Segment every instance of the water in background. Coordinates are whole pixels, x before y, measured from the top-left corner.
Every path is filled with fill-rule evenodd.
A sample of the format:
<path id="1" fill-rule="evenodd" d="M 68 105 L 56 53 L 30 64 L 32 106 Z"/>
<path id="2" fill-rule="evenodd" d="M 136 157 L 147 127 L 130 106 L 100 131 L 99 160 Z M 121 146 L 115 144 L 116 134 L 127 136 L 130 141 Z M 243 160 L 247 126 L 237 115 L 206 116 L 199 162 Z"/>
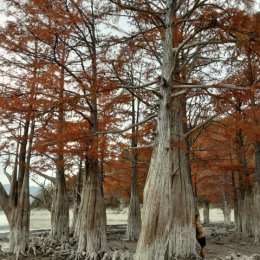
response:
<path id="1" fill-rule="evenodd" d="M 30 229 L 33 230 L 46 229 L 50 229 L 51 227 L 51 216 L 49 211 L 45 210 L 33 210 L 31 211 L 30 224 Z M 111 225 L 122 224 L 126 224 L 127 222 L 127 218 L 128 214 L 126 209 L 120 210 L 115 210 L 107 209 L 107 224 Z M 9 232 L 9 227 L 8 222 L 5 215 L 3 211 L 0 211 L 0 233 L 4 233 Z M 70 216 L 69 214 L 70 222 L 72 219 L 72 215 L 73 213 L 71 209 L 70 211 Z"/>
<path id="2" fill-rule="evenodd" d="M 50 229 L 51 227 L 51 219 L 50 212 L 46 210 L 32 210 L 31 212 L 30 229 L 34 230 L 43 229 Z M 108 209 L 106 210 L 107 214 L 107 224 L 111 225 L 122 224 L 126 224 L 127 222 L 127 209 L 117 210 Z M 219 223 L 224 222 L 223 210 L 215 208 L 217 209 L 210 209 L 210 221 L 215 223 Z M 9 232 L 9 229 L 8 222 L 5 215 L 2 210 L 1 212 L 0 210 L 0 233 L 4 233 Z M 231 214 L 231 221 L 234 221 L 234 213 L 232 209 Z M 202 223 L 203 221 L 203 217 L 202 210 L 201 208 L 200 212 Z M 70 210 L 70 221 L 72 218 L 72 210 Z"/>

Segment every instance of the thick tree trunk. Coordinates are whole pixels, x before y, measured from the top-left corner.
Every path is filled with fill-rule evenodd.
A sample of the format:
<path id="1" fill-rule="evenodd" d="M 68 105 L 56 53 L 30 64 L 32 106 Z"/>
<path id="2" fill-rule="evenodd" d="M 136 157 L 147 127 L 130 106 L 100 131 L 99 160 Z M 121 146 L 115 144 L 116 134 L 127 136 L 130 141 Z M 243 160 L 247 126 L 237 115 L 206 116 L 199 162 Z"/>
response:
<path id="1" fill-rule="evenodd" d="M 227 202 L 224 202 L 223 209 L 224 220 L 224 224 L 227 228 L 228 227 L 231 225 L 231 210 Z"/>
<path id="2" fill-rule="evenodd" d="M 78 218 L 80 205 L 81 201 L 81 197 L 82 185 L 82 165 L 83 159 L 81 159 L 80 162 L 78 174 L 77 179 L 77 185 L 75 191 L 75 196 L 73 210 L 73 214 L 72 223 L 70 229 L 71 233 L 73 233 L 74 234 L 76 230 L 76 226 Z"/>
<path id="3" fill-rule="evenodd" d="M 223 202 L 223 209 L 224 221 L 224 225 L 227 227 L 231 225 L 231 210 L 229 206 L 226 192 L 225 180 L 221 179 L 220 180 L 220 185 L 222 194 Z"/>
<path id="4" fill-rule="evenodd" d="M 14 231 L 13 229 L 14 239 L 14 252 L 18 259 L 19 254 L 25 255 L 27 250 L 29 246 L 29 241 L 30 219 L 30 205 L 29 194 L 30 196 L 29 189 L 29 178 L 30 172 L 29 168 L 31 159 L 34 131 L 35 125 L 33 121 L 32 123 L 31 130 L 29 138 L 29 145 L 27 153 L 26 167 L 24 167 L 24 171 L 21 192 L 19 193 L 18 204 L 17 208 L 15 210 Z"/>
<path id="5" fill-rule="evenodd" d="M 61 241 L 61 243 L 65 243 L 68 241 L 69 235 L 69 213 L 68 200 L 66 190 L 66 186 L 64 172 L 64 167 L 61 167 L 60 162 L 63 160 L 60 158 L 57 162 L 57 172 L 56 176 L 55 188 L 52 201 L 51 218 L 51 236 L 55 239 Z"/>
<path id="6" fill-rule="evenodd" d="M 86 252 L 89 254 L 95 252 L 95 253 L 101 250 L 105 251 L 107 247 L 106 232 L 106 215 L 103 196 L 102 195 L 101 184 L 98 172 L 98 160 L 90 161 L 89 168 L 89 175 L 86 184 L 83 189 L 81 207 L 80 212 L 80 216 L 81 228 L 79 232 L 78 252 Z"/>
<path id="7" fill-rule="evenodd" d="M 238 151 L 239 152 L 238 156 L 240 163 L 241 167 L 243 170 L 243 176 L 240 176 L 240 194 L 241 200 L 239 206 L 239 212 L 241 223 L 241 231 L 243 236 L 248 237 L 253 236 L 254 232 L 254 202 L 253 197 L 252 186 L 249 176 L 250 178 L 249 172 L 247 158 L 245 151 L 244 138 L 242 134 L 242 130 L 240 129 L 237 133 L 237 139 L 239 148 Z"/>
<path id="8" fill-rule="evenodd" d="M 27 250 L 29 246 L 29 237 L 30 215 L 30 211 L 29 190 L 29 171 L 28 173 L 24 175 L 24 178 L 22 187 L 19 198 L 18 206 L 16 210 L 15 216 L 14 239 L 14 252 L 16 255 L 23 254 L 25 255 Z"/>
<path id="9" fill-rule="evenodd" d="M 207 199 L 205 199 L 204 202 L 203 214 L 204 220 L 204 224 L 207 225 L 210 223 L 209 212 L 209 203 Z"/>
<path id="10" fill-rule="evenodd" d="M 254 242 L 257 243 L 260 241 L 260 186 L 257 182 L 256 184 L 254 194 Z"/>
<path id="11" fill-rule="evenodd" d="M 9 201 L 12 209 L 11 218 L 10 228 L 9 243 L 9 251 L 18 255 L 22 252 L 24 254 L 29 241 L 28 239 L 29 235 L 29 207 L 30 209 L 29 200 L 29 171 L 26 175 L 26 158 L 27 150 L 28 136 L 30 124 L 30 111 L 31 107 L 29 106 L 28 119 L 25 123 L 23 128 L 24 132 L 22 138 L 21 145 L 17 147 L 19 148 L 19 152 L 17 156 L 17 165 L 15 165 L 13 177 L 10 194 Z M 25 240 L 23 243 L 20 238 L 24 238 Z M 27 172 L 29 167 L 29 163 L 27 166 Z"/>
<path id="12" fill-rule="evenodd" d="M 182 259 L 188 259 L 196 257 L 195 246 L 195 213 L 193 192 L 190 180 L 185 145 L 185 140 L 183 132 L 183 123 L 182 104 L 178 97 L 172 101 L 173 87 L 173 73 L 172 66 L 174 60 L 172 28 L 174 13 L 174 0 L 168 0 L 166 8 L 166 17 L 165 21 L 166 27 L 162 73 L 162 77 L 160 86 L 160 90 L 162 97 L 159 104 L 157 130 L 158 134 L 156 138 L 147 180 L 144 192 L 144 201 L 142 225 L 140 236 L 138 242 L 135 259 L 138 260 L 166 260 L 175 258 Z"/>
<path id="13" fill-rule="evenodd" d="M 241 227 L 243 236 L 248 237 L 250 237 L 254 235 L 254 209 L 252 189 L 248 189 L 245 194 L 245 195 L 244 199 L 242 203 L 241 214 Z"/>
<path id="14" fill-rule="evenodd" d="M 137 196 L 136 192 L 131 192 L 131 197 L 129 206 L 128 219 L 126 231 L 126 236 L 125 234 L 126 240 L 132 241 L 134 241 L 138 240 L 140 232 L 141 226 L 141 215 L 139 199 L 138 194 Z"/>
<path id="15" fill-rule="evenodd" d="M 255 243 L 259 242 L 260 240 L 260 142 L 256 142 L 255 147 L 255 175 L 256 177 L 254 195 L 254 238 Z"/>
<path id="16" fill-rule="evenodd" d="M 83 190 L 86 189 L 88 176 L 89 176 L 89 160 L 87 156 L 86 155 L 85 162 L 85 169 L 82 180 L 83 184 L 82 183 L 82 188 L 80 194 L 80 198 L 79 212 L 77 218 L 77 220 L 74 233 L 74 238 L 75 238 L 79 239 L 80 233 L 81 231 L 82 233 L 82 228 L 83 224 L 82 220 L 87 213 L 82 211 L 86 209 L 85 205 L 85 201 L 83 195 L 84 194 L 86 194 L 86 191 Z"/>
<path id="17" fill-rule="evenodd" d="M 12 178 L 12 181 L 10 191 L 8 204 L 10 205 L 11 211 L 9 225 L 10 232 L 9 233 L 9 251 L 12 252 L 14 251 L 14 244 L 15 246 L 14 239 L 15 221 L 15 215 L 16 209 L 18 202 L 18 191 L 17 172 L 19 147 L 19 143 L 17 147 L 17 152 L 15 162 Z"/>
<path id="18" fill-rule="evenodd" d="M 61 241 L 61 243 L 67 243 L 69 236 L 69 209 L 67 193 L 66 188 L 65 169 L 64 164 L 64 146 L 63 142 L 57 142 L 58 153 L 56 163 L 56 177 L 55 188 L 52 201 L 51 218 L 51 236 L 55 239 Z M 59 122 L 57 130 L 58 135 L 64 135 L 64 122 L 65 122 L 63 101 L 64 97 L 65 73 L 64 68 L 61 68 L 60 72 L 59 93 L 59 99 L 58 122 Z M 65 64 L 65 58 L 66 54 L 64 45 L 61 45 L 60 53 L 61 59 L 62 64 Z"/>
<path id="19" fill-rule="evenodd" d="M 128 219 L 126 231 L 126 239 L 129 240 L 134 240 L 132 241 L 138 240 L 141 227 L 141 215 L 140 206 L 137 188 L 137 167 L 136 163 L 137 157 L 135 154 L 132 159 L 136 161 L 134 163 L 133 161 L 132 172 L 132 176 L 131 195 L 128 214 Z"/>
<path id="20" fill-rule="evenodd" d="M 92 51 L 91 60 L 91 66 L 92 78 L 90 90 L 91 93 L 89 102 L 91 111 L 90 114 L 91 128 L 89 142 L 89 162 L 87 182 L 83 189 L 81 206 L 79 220 L 81 224 L 81 229 L 79 230 L 79 234 L 78 252 L 87 252 L 87 256 L 94 253 L 95 255 L 99 251 L 103 251 L 107 249 L 106 226 L 106 214 L 103 194 L 102 191 L 98 159 L 99 158 L 98 149 L 99 145 L 98 138 L 95 134 L 98 130 L 98 111 L 97 104 L 98 82 L 97 59 L 97 42 L 95 33 L 96 29 L 94 2 L 95 1 L 91 0 L 90 5 L 91 9 L 90 24 L 92 36 L 91 47 Z"/>

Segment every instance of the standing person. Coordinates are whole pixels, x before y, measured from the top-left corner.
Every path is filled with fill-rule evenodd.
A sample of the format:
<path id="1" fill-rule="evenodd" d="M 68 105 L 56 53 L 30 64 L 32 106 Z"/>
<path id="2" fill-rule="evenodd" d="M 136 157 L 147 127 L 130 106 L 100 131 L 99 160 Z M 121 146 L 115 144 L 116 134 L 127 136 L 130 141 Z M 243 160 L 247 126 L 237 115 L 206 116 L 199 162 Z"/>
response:
<path id="1" fill-rule="evenodd" d="M 206 244 L 205 231 L 200 221 L 199 214 L 197 214 L 195 215 L 196 225 L 196 236 L 197 240 L 200 245 L 201 249 L 200 250 L 200 255 L 204 260 L 205 258 L 205 250 Z"/>

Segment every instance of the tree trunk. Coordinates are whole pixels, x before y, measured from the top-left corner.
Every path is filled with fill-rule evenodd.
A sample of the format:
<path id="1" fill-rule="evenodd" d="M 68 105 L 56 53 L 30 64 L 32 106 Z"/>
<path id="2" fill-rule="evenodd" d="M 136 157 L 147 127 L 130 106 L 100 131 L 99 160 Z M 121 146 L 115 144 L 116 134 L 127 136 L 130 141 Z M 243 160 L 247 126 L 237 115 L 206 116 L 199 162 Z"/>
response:
<path id="1" fill-rule="evenodd" d="M 204 224 L 207 225 L 210 223 L 209 212 L 209 203 L 207 199 L 205 199 L 204 202 L 203 214 L 204 220 Z"/>
<path id="2" fill-rule="evenodd" d="M 97 41 L 95 33 L 96 31 L 96 24 L 95 19 L 96 15 L 94 9 L 94 1 L 90 0 L 90 5 L 91 9 L 90 22 L 91 31 L 92 35 L 91 40 L 91 48 L 93 52 L 91 52 L 91 65 L 92 79 L 90 87 L 90 100 L 88 101 L 90 105 L 90 116 L 91 128 L 89 142 L 89 151 L 87 151 L 89 155 L 89 164 L 88 168 L 89 170 L 86 184 L 83 189 L 80 216 L 81 228 L 79 231 L 79 235 L 78 252 L 87 252 L 87 255 L 92 253 L 96 254 L 97 252 L 106 250 L 107 246 L 106 231 L 106 214 L 103 194 L 102 191 L 98 159 L 99 158 L 98 149 L 99 145 L 98 138 L 95 134 L 98 130 L 98 111 L 97 104 L 98 82 L 97 59 Z"/>
<path id="3" fill-rule="evenodd" d="M 224 221 L 224 225 L 227 227 L 231 225 L 231 210 L 228 203 L 226 192 L 225 179 L 224 181 L 221 177 L 220 180 L 220 185 L 222 194 L 223 204 L 223 209 Z M 225 174 L 223 173 L 222 173 L 223 175 Z"/>
<path id="4" fill-rule="evenodd" d="M 260 186 L 257 182 L 256 184 L 254 194 L 254 242 L 257 243 L 260 241 Z"/>
<path id="5" fill-rule="evenodd" d="M 237 134 L 237 139 L 239 148 L 238 151 L 239 152 L 238 156 L 241 167 L 243 170 L 243 176 L 240 177 L 240 179 L 243 183 L 240 182 L 240 194 L 241 200 L 239 206 L 240 206 L 239 211 L 240 211 L 241 227 L 241 231 L 243 236 L 248 237 L 252 236 L 254 232 L 254 211 L 252 185 L 249 176 L 249 172 L 247 158 L 245 150 L 244 139 L 243 135 L 242 134 L 242 130 L 240 129 Z"/>
<path id="6" fill-rule="evenodd" d="M 18 163 L 18 167 L 14 169 L 15 171 L 13 176 L 13 180 L 11 190 L 11 194 L 9 202 L 11 203 L 12 213 L 11 221 L 10 225 L 9 248 L 10 252 L 17 254 L 21 253 L 25 253 L 25 250 L 28 245 L 28 240 L 25 236 L 29 236 L 29 214 L 28 216 L 29 209 L 29 205 L 26 203 L 29 203 L 29 191 L 27 191 L 27 187 L 29 190 L 29 184 L 26 183 L 29 182 L 29 174 L 30 173 L 26 174 L 26 158 L 27 150 L 28 136 L 30 124 L 30 110 L 28 113 L 28 118 L 25 123 L 23 128 L 24 132 L 22 138 L 21 144 L 19 147 L 19 154 L 16 156 L 19 158 Z M 24 242 L 21 241 L 21 238 L 25 238 Z M 29 106 L 29 111 L 31 108 Z M 27 165 L 28 170 L 29 165 Z"/>
<path id="7" fill-rule="evenodd" d="M 254 235 L 254 209 L 252 189 L 248 189 L 245 194 L 244 200 L 242 201 L 241 216 L 242 231 L 242 235 L 246 237 L 250 237 Z"/>
<path id="8" fill-rule="evenodd" d="M 3 184 L 0 181 L 0 205 L 5 214 L 9 224 L 10 226 L 11 220 L 11 208 L 9 204 L 8 202 L 7 204 L 7 202 L 9 198 L 8 194 L 7 193 L 4 188 Z"/>
<path id="9" fill-rule="evenodd" d="M 27 250 L 29 246 L 29 237 L 30 215 L 30 211 L 29 190 L 29 170 L 24 176 L 22 188 L 19 197 L 18 207 L 16 208 L 15 217 L 14 238 L 14 250 L 13 252 L 17 255 L 21 254 L 20 253 L 25 255 Z"/>
<path id="10" fill-rule="evenodd" d="M 157 135 L 152 156 L 147 180 L 144 192 L 144 201 L 142 225 L 140 236 L 138 241 L 135 260 L 166 260 L 175 258 L 182 259 L 196 258 L 195 246 L 196 244 L 195 237 L 195 213 L 193 192 L 190 180 L 185 145 L 185 140 L 183 132 L 183 122 L 182 103 L 178 96 L 172 102 L 173 86 L 173 76 L 172 66 L 174 58 L 172 28 L 174 13 L 174 0 L 167 0 L 165 25 L 166 23 L 166 28 L 161 82 L 160 87 L 161 96 L 158 113 Z"/>
<path id="11" fill-rule="evenodd" d="M 51 235 L 54 239 L 59 240 L 63 243 L 67 243 L 69 236 L 69 209 L 67 193 L 66 188 L 66 184 L 64 162 L 64 146 L 63 142 L 57 142 L 58 153 L 56 163 L 56 177 L 55 188 L 53 196 L 51 214 Z M 59 89 L 59 96 L 58 119 L 58 127 L 57 131 L 58 135 L 64 135 L 64 121 L 65 123 L 64 114 L 64 106 L 63 102 L 64 97 L 65 73 L 64 68 L 60 68 L 60 79 L 58 87 Z M 65 47 L 62 43 L 60 50 L 61 60 L 62 64 L 65 64 L 65 56 L 66 54 Z"/>
<path id="12" fill-rule="evenodd" d="M 16 209 L 18 202 L 18 183 L 17 179 L 18 165 L 19 143 L 17 146 L 17 152 L 15 160 L 15 163 L 13 171 L 12 180 L 10 191 L 8 204 L 10 205 L 11 211 L 11 217 L 9 223 L 9 227 L 10 231 L 9 236 L 9 251 L 13 253 L 15 241 L 14 237 L 15 223 L 15 215 Z"/>
<path id="13" fill-rule="evenodd" d="M 126 236 L 125 236 L 127 240 L 134 240 L 132 241 L 138 240 L 141 227 L 141 215 L 139 199 L 138 195 L 137 174 L 137 165 L 138 155 L 137 155 L 135 150 L 133 149 L 131 150 L 132 156 L 132 168 L 131 189 L 131 195 L 128 214 L 128 219 L 126 231 Z M 131 144 L 133 148 L 138 146 L 137 145 L 137 127 L 132 127 L 132 139 Z M 136 122 L 135 115 L 136 111 L 135 110 L 135 100 L 133 95 L 132 97 L 132 125 L 136 124 L 138 120 Z"/>
<path id="14" fill-rule="evenodd" d="M 80 216 L 81 228 L 79 232 L 78 252 L 86 252 L 89 254 L 93 252 L 103 251 L 106 250 L 107 245 L 106 234 L 106 215 L 103 196 L 102 195 L 101 184 L 98 172 L 98 163 L 97 159 L 92 160 L 94 161 L 90 161 L 89 170 L 89 175 L 86 184 L 83 189 L 81 207 L 80 212 Z"/>
<path id="15" fill-rule="evenodd" d="M 232 177 L 231 182 L 232 180 L 233 196 L 234 212 L 234 217 L 235 229 L 237 232 L 241 232 L 241 226 L 240 221 L 239 210 L 238 193 L 236 188 L 235 173 L 236 172 L 232 172 Z"/>
<path id="16" fill-rule="evenodd" d="M 29 168 L 31 160 L 32 148 L 34 132 L 35 124 L 32 120 L 31 130 L 29 138 L 29 145 L 27 153 L 26 167 L 24 167 L 24 171 L 22 187 L 21 191 L 19 195 L 18 205 L 15 211 L 15 215 L 14 238 L 14 252 L 18 257 L 20 253 L 21 254 L 25 255 L 27 250 L 29 246 L 29 241 L 30 219 L 30 207 L 29 178 L 30 172 Z"/>
<path id="17" fill-rule="evenodd" d="M 254 224 L 254 239 L 255 243 L 259 242 L 260 240 L 260 142 L 256 142 L 255 147 L 255 172 L 256 178 L 254 196 L 254 206 L 255 204 L 254 211 L 255 215 Z"/>
<path id="18" fill-rule="evenodd" d="M 228 227 L 231 225 L 231 210 L 227 202 L 228 201 L 224 201 L 223 210 L 224 220 L 224 224 L 227 228 Z"/>
<path id="19" fill-rule="evenodd" d="M 80 232 L 82 232 L 82 228 L 83 224 L 82 220 L 87 213 L 85 212 L 84 214 L 83 210 L 85 209 L 84 203 L 85 205 L 85 201 L 83 197 L 83 194 L 86 194 L 86 191 L 83 190 L 86 189 L 88 176 L 89 176 L 89 160 L 87 156 L 85 158 L 85 169 L 82 180 L 83 183 L 80 195 L 81 200 L 80 198 L 79 212 L 77 218 L 77 220 L 74 234 L 74 238 L 80 239 L 79 238 Z"/>
<path id="20" fill-rule="evenodd" d="M 81 200 L 82 182 L 82 164 L 83 160 L 81 157 L 80 162 L 79 169 L 77 179 L 77 185 L 75 191 L 75 196 L 73 210 L 73 214 L 72 223 L 70 229 L 71 233 L 73 233 L 74 234 L 76 230 L 76 225 L 79 213 L 79 211 Z"/>
<path id="21" fill-rule="evenodd" d="M 64 169 L 65 168 L 60 165 L 63 159 L 63 155 L 60 155 L 58 160 L 56 164 L 57 170 L 55 186 L 55 189 L 53 194 L 51 214 L 51 236 L 55 239 L 61 241 L 61 243 L 65 243 L 68 241 L 69 235 L 69 211 L 67 194 L 66 189 L 65 177 L 64 173 Z"/>

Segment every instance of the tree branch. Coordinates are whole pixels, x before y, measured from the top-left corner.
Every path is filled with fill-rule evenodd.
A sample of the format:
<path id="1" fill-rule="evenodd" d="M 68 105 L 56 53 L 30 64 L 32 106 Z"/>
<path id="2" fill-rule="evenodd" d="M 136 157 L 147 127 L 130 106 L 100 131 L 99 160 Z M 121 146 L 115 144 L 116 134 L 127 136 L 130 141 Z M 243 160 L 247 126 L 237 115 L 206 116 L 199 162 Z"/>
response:
<path id="1" fill-rule="evenodd" d="M 132 124 L 130 125 L 126 128 L 122 130 L 114 130 L 102 132 L 98 132 L 92 134 L 94 135 L 109 134 L 119 134 L 127 131 L 131 129 L 136 126 L 143 124 L 148 121 L 156 117 L 158 115 L 152 115 L 148 117 L 142 121 L 135 124 Z"/>
<path id="2" fill-rule="evenodd" d="M 194 132 L 198 130 L 203 127 L 211 121 L 218 116 L 224 112 L 219 112 L 221 113 L 218 113 L 210 117 L 202 123 L 198 125 L 189 131 L 184 135 L 185 138 L 189 136 Z"/>
<path id="3" fill-rule="evenodd" d="M 212 88 L 220 88 L 218 89 L 222 88 L 236 90 L 241 90 L 245 91 L 246 90 L 250 90 L 251 88 L 235 86 L 236 85 L 192 85 L 186 84 L 188 85 L 176 85 L 176 88 L 207 88 L 205 89 Z"/>

